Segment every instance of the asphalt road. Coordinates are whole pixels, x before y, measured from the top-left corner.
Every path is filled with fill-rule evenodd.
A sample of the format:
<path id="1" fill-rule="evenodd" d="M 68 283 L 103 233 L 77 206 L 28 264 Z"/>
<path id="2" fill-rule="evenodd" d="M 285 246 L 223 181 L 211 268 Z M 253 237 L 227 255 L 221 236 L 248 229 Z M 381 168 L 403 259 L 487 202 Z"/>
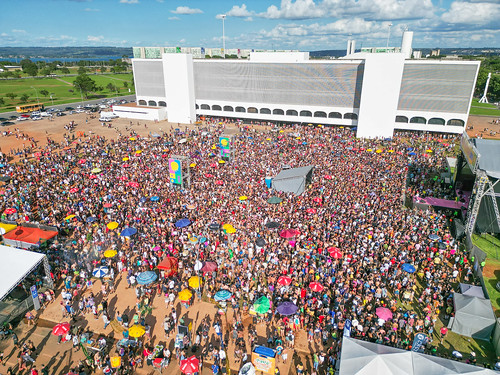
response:
<path id="1" fill-rule="evenodd" d="M 128 101 L 135 101 L 136 98 L 134 93 L 134 95 L 130 95 L 122 96 L 111 98 L 104 98 L 92 100 L 84 100 L 83 105 L 92 104 L 97 104 L 101 103 L 105 99 L 111 99 L 120 100 L 124 99 Z M 46 106 L 45 109 L 51 108 L 55 108 L 63 110 L 67 107 L 71 107 L 75 108 L 79 105 L 82 105 L 82 100 L 76 102 L 70 103 L 61 104 L 52 106 Z M 11 116 L 20 114 L 15 111 L 7 112 L 0 113 L 0 118 L 7 118 L 7 119 Z"/>

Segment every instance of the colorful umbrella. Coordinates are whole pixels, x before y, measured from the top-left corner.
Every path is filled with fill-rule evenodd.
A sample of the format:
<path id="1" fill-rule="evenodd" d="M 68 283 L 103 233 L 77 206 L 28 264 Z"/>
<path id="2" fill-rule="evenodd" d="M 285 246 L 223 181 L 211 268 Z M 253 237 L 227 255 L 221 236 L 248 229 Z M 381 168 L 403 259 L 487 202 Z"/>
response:
<path id="1" fill-rule="evenodd" d="M 192 296 L 192 292 L 188 289 L 185 289 L 180 292 L 179 292 L 178 296 L 181 301 L 188 301 L 190 300 Z"/>
<path id="2" fill-rule="evenodd" d="M 295 314 L 297 312 L 298 308 L 296 305 L 291 302 L 287 301 L 286 301 L 277 306 L 277 311 L 282 315 L 287 316 Z"/>
<path id="3" fill-rule="evenodd" d="M 69 215 L 68 216 L 63 219 L 65 220 L 70 220 L 75 217 L 77 216 L 73 214 Z"/>
<path id="4" fill-rule="evenodd" d="M 111 222 L 107 224 L 107 228 L 111 230 L 117 229 L 116 228 L 120 225 L 116 222 Z"/>
<path id="5" fill-rule="evenodd" d="M 268 312 L 270 308 L 270 303 L 269 299 L 266 296 L 262 296 L 254 303 L 253 307 L 254 311 L 259 314 L 264 314 Z"/>
<path id="6" fill-rule="evenodd" d="M 69 332 L 70 328 L 70 324 L 66 322 L 62 323 L 60 323 L 53 327 L 52 334 L 57 336 L 61 336 L 65 335 Z"/>
<path id="7" fill-rule="evenodd" d="M 129 328 L 128 333 L 130 337 L 138 338 L 144 335 L 146 331 L 144 327 L 141 325 L 135 324 Z"/>
<path id="8" fill-rule="evenodd" d="M 120 232 L 120 236 L 125 237 L 130 237 L 135 234 L 137 233 L 137 229 L 132 227 L 128 227 L 124 229 L 123 229 L 121 233 Z"/>
<path id="9" fill-rule="evenodd" d="M 401 267 L 403 271 L 407 272 L 408 273 L 414 273 L 416 270 L 414 266 L 412 264 L 408 263 L 404 263 Z"/>
<path id="10" fill-rule="evenodd" d="M 198 289 L 200 286 L 201 280 L 199 276 L 193 276 L 189 278 L 188 282 L 189 286 L 195 289 Z"/>
<path id="11" fill-rule="evenodd" d="M 95 268 L 92 273 L 94 277 L 100 278 L 106 275 L 109 271 L 108 267 L 102 266 L 101 267 Z"/>
<path id="12" fill-rule="evenodd" d="M 388 320 L 392 319 L 393 315 L 390 309 L 383 307 L 377 307 L 376 310 L 376 314 L 379 318 L 387 321 Z"/>
<path id="13" fill-rule="evenodd" d="M 180 363 L 180 369 L 182 373 L 190 375 L 199 372 L 199 361 L 194 355 L 186 359 L 181 360 Z"/>
<path id="14" fill-rule="evenodd" d="M 228 300 L 232 297 L 232 293 L 229 291 L 224 289 L 220 289 L 216 294 L 215 293 L 214 300 L 218 302 L 222 301 L 226 301 Z"/>
<path id="15" fill-rule="evenodd" d="M 319 292 L 323 291 L 324 287 L 320 283 L 316 282 L 311 282 L 309 285 L 310 289 L 315 292 Z"/>
<path id="16" fill-rule="evenodd" d="M 109 249 L 104 252 L 104 257 L 109 258 L 111 258 L 117 255 L 117 251 L 115 250 Z"/>
<path id="17" fill-rule="evenodd" d="M 287 286 L 291 284 L 292 280 L 290 277 L 286 276 L 280 276 L 277 281 L 278 284 L 282 286 Z"/>
<path id="18" fill-rule="evenodd" d="M 156 280 L 158 276 L 157 275 L 154 271 L 147 271 L 140 273 L 137 277 L 137 283 L 141 285 L 146 285 L 150 284 Z"/>

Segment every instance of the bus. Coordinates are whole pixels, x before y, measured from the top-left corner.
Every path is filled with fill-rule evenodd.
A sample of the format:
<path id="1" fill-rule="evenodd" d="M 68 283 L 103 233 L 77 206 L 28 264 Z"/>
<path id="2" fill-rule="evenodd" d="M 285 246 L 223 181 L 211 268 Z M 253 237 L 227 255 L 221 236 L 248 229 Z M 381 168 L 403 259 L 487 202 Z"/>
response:
<path id="1" fill-rule="evenodd" d="M 44 105 L 41 103 L 36 103 L 34 104 L 29 104 L 16 106 L 16 111 L 19 113 L 26 113 L 35 111 L 42 110 L 44 109 Z"/>

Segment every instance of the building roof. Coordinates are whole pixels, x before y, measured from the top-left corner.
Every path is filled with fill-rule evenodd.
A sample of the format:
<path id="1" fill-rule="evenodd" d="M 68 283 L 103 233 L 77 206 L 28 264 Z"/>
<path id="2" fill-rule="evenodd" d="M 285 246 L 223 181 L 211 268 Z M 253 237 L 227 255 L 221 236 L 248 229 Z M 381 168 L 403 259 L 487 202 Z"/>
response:
<path id="1" fill-rule="evenodd" d="M 496 178 L 500 178 L 500 142 L 497 140 L 485 139 L 477 138 L 473 138 L 472 140 L 479 154 L 478 167 L 483 170 L 489 175 Z"/>
<path id="2" fill-rule="evenodd" d="M 8 246 L 0 245 L 0 272 L 0 301 L 7 295 L 30 273 L 40 264 L 45 256 L 44 254 L 24 250 Z"/>

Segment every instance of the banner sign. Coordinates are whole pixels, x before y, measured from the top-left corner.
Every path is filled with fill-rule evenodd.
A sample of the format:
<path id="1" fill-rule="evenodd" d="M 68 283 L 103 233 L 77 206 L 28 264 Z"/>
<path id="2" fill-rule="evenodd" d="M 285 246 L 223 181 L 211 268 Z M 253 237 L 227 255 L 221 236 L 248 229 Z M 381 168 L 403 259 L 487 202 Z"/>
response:
<path id="1" fill-rule="evenodd" d="M 169 165 L 170 181 L 172 184 L 181 185 L 182 183 L 182 178 L 181 161 L 177 159 L 169 159 Z"/>
<path id="2" fill-rule="evenodd" d="M 351 336 L 351 332 L 352 326 L 351 320 L 347 319 L 345 322 L 345 324 L 343 334 L 344 337 L 349 337 Z"/>
<path id="3" fill-rule="evenodd" d="M 221 136 L 220 138 L 219 136 L 220 155 L 222 157 L 229 157 L 230 151 L 230 138 L 228 137 Z"/>
<path id="4" fill-rule="evenodd" d="M 277 353 L 272 349 L 265 347 L 257 346 L 252 353 L 251 361 L 257 371 L 260 371 L 266 374 L 275 374 L 276 361 L 275 357 Z"/>
<path id="5" fill-rule="evenodd" d="M 411 351 L 417 352 L 422 351 L 423 351 L 423 347 L 427 341 L 428 340 L 427 335 L 426 335 L 423 333 L 417 333 L 415 336 L 412 346 Z"/>
<path id="6" fill-rule="evenodd" d="M 32 285 L 30 289 L 34 305 L 35 310 L 39 310 L 40 308 L 40 302 L 38 294 L 36 285 Z"/>
<path id="7" fill-rule="evenodd" d="M 470 139 L 466 133 L 465 132 L 462 136 L 461 141 L 461 149 L 466 160 L 472 172 L 475 172 L 476 165 L 478 157 L 478 155 L 477 151 L 474 146 L 470 143 Z"/>

